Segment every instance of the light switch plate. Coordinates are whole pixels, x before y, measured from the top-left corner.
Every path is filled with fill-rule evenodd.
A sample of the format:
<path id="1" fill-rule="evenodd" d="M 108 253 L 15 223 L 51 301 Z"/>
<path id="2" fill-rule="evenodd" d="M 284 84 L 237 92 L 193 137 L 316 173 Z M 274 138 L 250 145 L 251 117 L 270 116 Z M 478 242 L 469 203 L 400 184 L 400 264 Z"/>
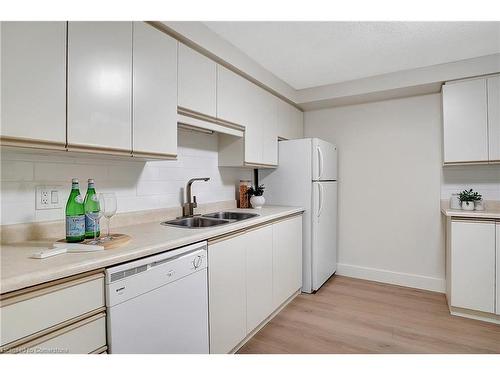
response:
<path id="1" fill-rule="evenodd" d="M 37 186 L 35 200 L 36 198 L 36 210 L 53 209 L 63 208 L 62 188 L 61 186 L 47 186 Z"/>

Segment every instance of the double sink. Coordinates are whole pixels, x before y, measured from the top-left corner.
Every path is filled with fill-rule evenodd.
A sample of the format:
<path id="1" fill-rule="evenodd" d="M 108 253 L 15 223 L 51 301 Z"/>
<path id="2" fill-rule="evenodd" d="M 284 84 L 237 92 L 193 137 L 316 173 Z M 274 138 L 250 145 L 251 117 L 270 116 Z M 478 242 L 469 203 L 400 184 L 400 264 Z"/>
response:
<path id="1" fill-rule="evenodd" d="M 188 217 L 184 218 L 180 218 L 168 221 L 162 222 L 162 225 L 186 228 L 203 228 L 229 224 L 234 222 L 249 219 L 260 215 L 254 213 L 236 212 L 229 212 L 223 211 L 221 212 L 211 213 L 199 216 Z"/>

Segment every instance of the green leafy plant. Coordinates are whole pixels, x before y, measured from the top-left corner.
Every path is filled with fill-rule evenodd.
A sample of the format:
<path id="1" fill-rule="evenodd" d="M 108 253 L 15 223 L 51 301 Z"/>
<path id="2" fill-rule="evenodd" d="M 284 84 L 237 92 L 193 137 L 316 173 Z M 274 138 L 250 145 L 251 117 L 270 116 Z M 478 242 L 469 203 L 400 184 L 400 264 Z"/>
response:
<path id="1" fill-rule="evenodd" d="M 460 191 L 459 198 L 460 202 L 472 202 L 479 201 L 482 199 L 482 195 L 477 192 L 474 192 L 473 189 L 469 189 L 471 190 L 465 190 L 461 192 Z"/>
<path id="2" fill-rule="evenodd" d="M 264 185 L 260 185 L 256 187 L 250 187 L 247 191 L 247 195 L 252 196 L 262 196 L 264 192 L 265 188 L 265 186 Z"/>

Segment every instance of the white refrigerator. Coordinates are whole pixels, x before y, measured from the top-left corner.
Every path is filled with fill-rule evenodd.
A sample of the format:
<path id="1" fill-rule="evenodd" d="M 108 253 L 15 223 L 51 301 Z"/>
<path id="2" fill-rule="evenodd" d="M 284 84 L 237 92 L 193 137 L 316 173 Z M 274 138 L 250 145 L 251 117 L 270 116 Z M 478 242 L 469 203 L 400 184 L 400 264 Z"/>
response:
<path id="1" fill-rule="evenodd" d="M 271 170 L 261 170 L 259 175 L 260 181 L 266 188 L 265 193 L 266 203 L 278 205 L 300 206 L 306 208 L 303 217 L 303 273 L 302 292 L 311 293 L 319 289 L 336 271 L 337 257 L 337 147 L 327 142 L 317 138 L 279 141 L 279 165 L 277 169 Z"/>

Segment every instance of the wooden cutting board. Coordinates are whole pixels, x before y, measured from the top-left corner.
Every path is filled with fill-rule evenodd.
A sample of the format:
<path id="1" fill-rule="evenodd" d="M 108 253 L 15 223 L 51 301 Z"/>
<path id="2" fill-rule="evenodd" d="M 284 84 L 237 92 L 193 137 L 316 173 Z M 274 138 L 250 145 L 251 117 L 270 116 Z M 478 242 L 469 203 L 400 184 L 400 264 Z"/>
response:
<path id="1" fill-rule="evenodd" d="M 104 241 L 99 243 L 98 245 L 104 246 L 104 250 L 113 249 L 122 246 L 130 242 L 131 238 L 130 236 L 125 234 L 114 233 L 109 235 L 113 238 L 110 240 Z M 81 242 L 77 242 L 80 244 L 90 244 L 95 240 L 91 239 L 87 239 Z M 59 242 L 66 243 L 66 239 L 61 239 L 56 242 Z"/>

